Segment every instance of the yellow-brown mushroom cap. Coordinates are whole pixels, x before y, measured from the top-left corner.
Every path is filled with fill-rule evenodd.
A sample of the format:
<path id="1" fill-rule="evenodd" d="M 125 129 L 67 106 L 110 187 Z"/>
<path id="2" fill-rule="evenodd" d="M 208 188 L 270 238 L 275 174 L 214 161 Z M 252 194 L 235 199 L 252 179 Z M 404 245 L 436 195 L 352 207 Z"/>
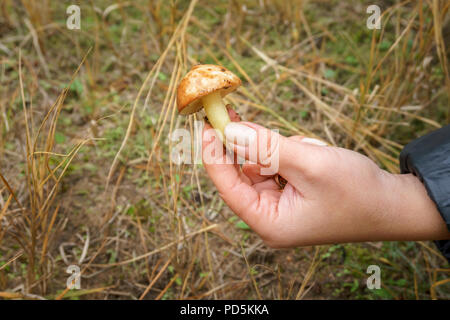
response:
<path id="1" fill-rule="evenodd" d="M 185 115 L 197 112 L 203 107 L 201 98 L 216 91 L 220 91 L 222 97 L 232 92 L 241 85 L 241 81 L 237 76 L 227 69 L 223 67 L 215 65 L 206 64 L 204 65 L 196 65 L 187 73 L 180 83 L 177 90 L 177 102 L 178 110 L 181 114 Z"/>

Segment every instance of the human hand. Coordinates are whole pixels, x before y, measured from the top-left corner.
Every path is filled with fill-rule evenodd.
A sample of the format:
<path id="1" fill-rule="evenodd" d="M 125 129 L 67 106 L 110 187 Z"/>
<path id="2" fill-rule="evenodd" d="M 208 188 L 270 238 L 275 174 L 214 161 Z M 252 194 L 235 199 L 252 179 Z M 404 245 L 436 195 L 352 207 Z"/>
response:
<path id="1" fill-rule="evenodd" d="M 207 124 L 203 134 L 203 162 L 206 170 L 224 200 L 232 210 L 254 230 L 271 247 L 284 247 L 362 241 L 446 239 L 450 236 L 440 215 L 420 181 L 412 175 L 395 175 L 382 170 L 370 159 L 356 152 L 341 148 L 327 146 L 319 141 L 299 136 L 284 137 L 256 124 L 248 122 L 238 122 L 239 118 L 233 110 L 228 111 L 233 122 L 224 129 L 229 148 L 237 155 L 248 160 L 241 168 L 232 155 L 221 152 L 212 153 L 209 151 L 223 148 L 222 142 L 216 135 L 214 130 Z M 267 175 L 261 174 L 261 169 L 273 166 L 273 161 L 278 161 L 278 173 L 288 181 L 282 191 L 274 179 L 275 174 Z M 262 152 L 263 146 L 270 151 Z M 252 148 L 256 148 L 258 152 L 252 152 Z"/>

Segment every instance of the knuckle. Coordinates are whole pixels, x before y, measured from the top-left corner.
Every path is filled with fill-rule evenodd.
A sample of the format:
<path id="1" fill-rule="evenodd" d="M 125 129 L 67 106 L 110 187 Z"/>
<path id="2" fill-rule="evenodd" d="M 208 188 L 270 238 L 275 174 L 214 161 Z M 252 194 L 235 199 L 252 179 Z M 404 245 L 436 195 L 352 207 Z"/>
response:
<path id="1" fill-rule="evenodd" d="M 320 178 L 325 177 L 334 171 L 333 166 L 337 163 L 333 163 L 335 162 L 330 160 L 333 159 L 333 155 L 327 150 L 323 150 L 319 153 L 313 152 L 314 150 L 311 150 L 306 157 L 308 157 L 302 163 L 303 165 L 302 170 L 306 178 L 316 179 Z"/>
<path id="2" fill-rule="evenodd" d="M 318 159 L 319 160 L 310 162 L 305 170 L 305 174 L 309 177 L 316 178 L 323 176 L 330 168 L 322 161 Z"/>

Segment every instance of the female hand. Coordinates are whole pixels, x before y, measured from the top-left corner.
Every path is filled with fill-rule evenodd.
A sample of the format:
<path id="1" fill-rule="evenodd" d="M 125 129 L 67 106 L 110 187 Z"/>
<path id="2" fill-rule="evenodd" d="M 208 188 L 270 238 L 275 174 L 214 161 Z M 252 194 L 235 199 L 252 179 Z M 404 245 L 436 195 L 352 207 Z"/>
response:
<path id="1" fill-rule="evenodd" d="M 229 109 L 230 117 L 234 122 L 226 126 L 225 133 L 228 146 L 235 154 L 248 160 L 242 167 L 236 163 L 236 157 L 222 152 L 211 152 L 211 150 L 223 150 L 223 145 L 213 129 L 207 123 L 203 133 L 203 163 L 208 174 L 217 188 L 221 196 L 231 209 L 272 247 L 282 247 L 312 245 L 346 242 L 391 240 L 426 240 L 450 238 L 444 222 L 421 182 L 411 174 L 395 175 L 382 170 L 370 159 L 356 152 L 341 148 L 328 146 L 320 141 L 298 136 L 284 137 L 256 124 L 248 122 L 240 122 L 236 113 Z M 276 171 L 288 182 L 282 191 L 274 179 L 275 171 L 268 175 L 261 172 L 270 167 L 277 167 Z"/>

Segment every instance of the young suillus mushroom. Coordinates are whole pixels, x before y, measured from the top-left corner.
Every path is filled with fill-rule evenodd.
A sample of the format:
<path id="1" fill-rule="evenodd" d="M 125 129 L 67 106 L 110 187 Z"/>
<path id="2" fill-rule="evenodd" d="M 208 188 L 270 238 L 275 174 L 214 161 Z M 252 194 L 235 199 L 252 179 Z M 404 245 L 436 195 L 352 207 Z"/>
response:
<path id="1" fill-rule="evenodd" d="M 177 90 L 177 105 L 180 114 L 186 115 L 194 113 L 198 111 L 203 107 L 204 108 L 209 121 L 213 128 L 219 132 L 223 141 L 225 127 L 230 121 L 228 112 L 222 98 L 235 90 L 241 85 L 241 80 L 234 74 L 226 68 L 215 65 L 205 64 L 194 66 L 185 76 L 181 81 Z"/>
<path id="2" fill-rule="evenodd" d="M 241 84 L 241 80 L 234 74 L 226 68 L 215 65 L 206 64 L 194 66 L 185 76 L 181 81 L 177 90 L 177 103 L 179 114 L 186 115 L 197 112 L 203 107 L 210 122 L 213 128 L 219 132 L 221 138 L 224 142 L 224 131 L 226 126 L 230 121 L 229 115 L 225 105 L 222 100 L 223 97 L 237 89 Z M 275 175 L 275 180 L 282 190 L 287 182 L 284 178 L 279 175 Z"/>

